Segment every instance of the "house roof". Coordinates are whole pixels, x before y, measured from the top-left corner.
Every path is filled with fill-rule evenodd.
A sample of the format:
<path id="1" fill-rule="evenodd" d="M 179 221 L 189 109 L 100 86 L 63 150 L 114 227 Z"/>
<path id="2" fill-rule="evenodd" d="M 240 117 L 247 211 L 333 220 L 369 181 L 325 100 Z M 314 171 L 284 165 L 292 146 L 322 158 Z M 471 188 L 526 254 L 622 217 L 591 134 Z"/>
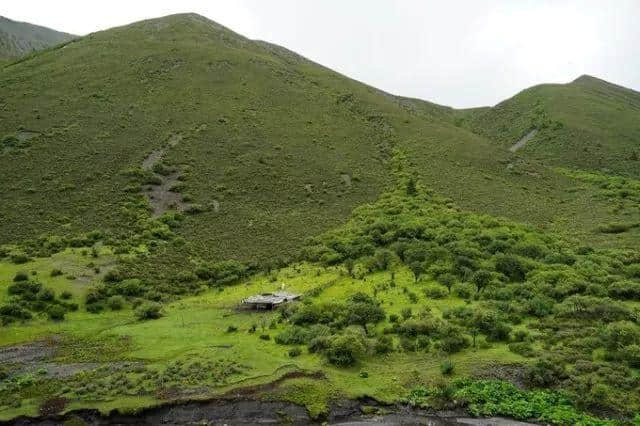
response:
<path id="1" fill-rule="evenodd" d="M 265 294 L 251 296 L 243 300 L 243 303 L 254 304 L 276 304 L 281 303 L 285 301 L 299 299 L 300 295 L 282 291 L 271 293 L 263 293 Z"/>

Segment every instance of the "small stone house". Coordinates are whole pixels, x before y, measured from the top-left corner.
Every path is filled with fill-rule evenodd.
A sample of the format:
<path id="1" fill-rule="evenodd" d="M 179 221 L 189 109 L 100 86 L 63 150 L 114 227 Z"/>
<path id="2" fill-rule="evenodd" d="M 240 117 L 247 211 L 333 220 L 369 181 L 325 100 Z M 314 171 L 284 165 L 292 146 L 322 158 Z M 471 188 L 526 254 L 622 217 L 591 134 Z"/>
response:
<path id="1" fill-rule="evenodd" d="M 251 296 L 243 300 L 242 301 L 242 307 L 255 310 L 272 310 L 286 303 L 292 302 L 300 299 L 300 295 L 282 291 L 271 293 L 265 293 L 258 295 Z"/>

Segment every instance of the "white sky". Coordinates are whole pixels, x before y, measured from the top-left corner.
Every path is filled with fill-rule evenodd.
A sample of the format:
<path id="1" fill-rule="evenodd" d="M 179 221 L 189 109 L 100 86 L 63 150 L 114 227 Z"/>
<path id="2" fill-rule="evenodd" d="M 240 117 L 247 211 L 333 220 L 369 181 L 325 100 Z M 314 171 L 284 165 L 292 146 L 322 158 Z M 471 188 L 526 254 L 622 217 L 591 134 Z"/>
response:
<path id="1" fill-rule="evenodd" d="M 208 0 L 97 1 L 87 0 L 1 0 L 0 15 L 80 35 L 144 19 L 182 12 L 197 12 L 248 37 L 279 44 L 346 75 L 395 94 L 420 98 L 454 107 L 467 107 L 494 104 L 527 87 L 544 82 L 567 82 L 583 74 L 590 74 L 640 91 L 640 0 L 485 0 L 443 0 L 439 1 L 401 0 Z"/>

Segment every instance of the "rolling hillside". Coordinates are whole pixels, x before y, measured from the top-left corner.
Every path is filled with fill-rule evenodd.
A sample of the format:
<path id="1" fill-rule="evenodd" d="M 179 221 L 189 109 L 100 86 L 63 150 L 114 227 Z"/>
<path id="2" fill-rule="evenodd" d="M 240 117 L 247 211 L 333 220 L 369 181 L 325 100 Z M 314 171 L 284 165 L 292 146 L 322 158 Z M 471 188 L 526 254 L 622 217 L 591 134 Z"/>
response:
<path id="1" fill-rule="evenodd" d="M 66 33 L 60 32 L 44 27 L 23 22 L 19 22 L 0 16 L 0 65 L 4 62 L 9 62 L 34 51 L 42 50 L 73 39 L 75 36 Z"/>
<path id="2" fill-rule="evenodd" d="M 548 84 L 533 87 L 524 91 L 492 108 L 469 111 L 464 122 L 470 129 L 495 141 L 505 149 L 534 128 L 540 131 L 533 142 L 521 150 L 525 157 L 539 159 L 547 164 L 591 171 L 602 171 L 636 178 L 640 177 L 640 93 L 584 74 L 572 82 L 564 85 Z"/>
<path id="3" fill-rule="evenodd" d="M 89 35 L 60 48 L 47 51 L 0 71 L 0 134 L 3 138 L 1 186 L 8 188 L 0 213 L 3 232 L 0 243 L 12 243 L 46 234 L 67 235 L 98 230 L 120 234 L 133 232 L 144 192 L 152 192 L 160 177 L 141 170 L 145 159 L 162 151 L 162 163 L 148 166 L 168 173 L 163 185 L 181 193 L 182 207 L 200 213 L 186 218 L 179 232 L 187 240 L 183 253 L 214 260 L 233 258 L 262 261 L 294 254 L 304 239 L 341 223 L 355 206 L 374 200 L 389 183 L 390 155 L 395 148 L 410 154 L 416 174 L 435 190 L 454 199 L 466 208 L 601 239 L 592 229 L 609 219 L 608 204 L 594 202 L 589 195 L 566 193 L 573 181 L 535 162 L 513 161 L 514 156 L 490 138 L 479 136 L 456 123 L 451 109 L 395 97 L 345 77 L 278 46 L 249 40 L 199 15 L 185 14 L 146 21 Z"/>

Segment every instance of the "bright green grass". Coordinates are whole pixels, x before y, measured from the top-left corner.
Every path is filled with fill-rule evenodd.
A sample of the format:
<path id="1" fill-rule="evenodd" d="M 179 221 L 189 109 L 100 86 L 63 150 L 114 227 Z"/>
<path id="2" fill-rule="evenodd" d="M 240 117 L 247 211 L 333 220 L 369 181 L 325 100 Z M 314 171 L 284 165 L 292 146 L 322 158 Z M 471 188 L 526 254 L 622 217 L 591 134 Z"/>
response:
<path id="1" fill-rule="evenodd" d="M 98 250 L 98 257 L 92 257 L 89 249 L 75 248 L 70 248 L 46 258 L 37 258 L 24 264 L 16 264 L 5 262 L 0 262 L 0 303 L 4 302 L 8 296 L 5 288 L 10 284 L 17 272 L 24 271 L 45 286 L 55 291 L 57 295 L 65 291 L 71 292 L 75 302 L 81 304 L 88 288 L 101 281 L 105 273 L 115 265 L 116 259 L 109 248 L 103 247 Z M 52 277 L 50 272 L 55 269 L 62 271 L 62 275 Z M 97 266 L 99 272 L 94 271 Z"/>
<path id="2" fill-rule="evenodd" d="M 80 345 L 127 335 L 130 343 L 115 359 L 142 361 L 149 368 L 161 368 L 176 360 L 207 360 L 230 359 L 246 367 L 246 371 L 226 385 L 209 385 L 208 390 L 192 397 L 204 398 L 227 391 L 235 386 L 247 386 L 271 381 L 293 368 L 309 371 L 323 370 L 327 380 L 297 379 L 291 383 L 285 382 L 282 393 L 284 399 L 304 403 L 314 416 L 325 412 L 332 398 L 339 396 L 354 397 L 368 395 L 386 401 L 399 400 L 406 392 L 407 386 L 430 381 L 439 376 L 439 365 L 446 359 L 452 359 L 456 365 L 456 374 L 465 375 L 487 363 L 523 361 L 521 357 L 508 351 L 502 343 L 485 350 L 468 350 L 450 357 L 433 353 L 397 353 L 370 358 L 351 368 L 341 369 L 328 365 L 322 356 L 304 353 L 298 357 L 290 358 L 287 353 L 290 347 L 259 339 L 260 334 L 269 334 L 272 338 L 287 326 L 279 323 L 275 330 L 268 327 L 278 312 L 248 312 L 235 310 L 241 299 L 252 294 L 277 290 L 284 282 L 288 291 L 303 293 L 332 282 L 315 300 L 319 302 L 342 298 L 358 290 L 358 286 L 369 286 L 388 278 L 388 272 L 366 276 L 367 281 L 354 284 L 352 279 L 341 274 L 339 270 L 301 264 L 278 271 L 275 283 L 271 277 L 260 275 L 236 286 L 210 291 L 169 304 L 164 309 L 165 316 L 155 321 L 137 322 L 130 310 L 103 313 L 96 315 L 80 312 L 68 314 L 65 321 L 58 323 L 36 320 L 23 325 L 12 325 L 2 328 L 0 346 L 34 340 L 54 334 L 72 339 Z M 150 397 L 118 397 L 108 401 L 76 400 L 68 408 L 94 407 L 104 410 L 117 407 L 136 408 L 152 405 L 158 402 Z M 417 287 L 408 271 L 401 269 L 396 272 L 397 288 L 378 293 L 384 307 L 392 312 L 407 304 L 406 297 L 400 290 L 401 286 Z M 463 302 L 456 299 L 426 300 L 422 294 L 418 306 L 431 306 L 436 312 Z M 12 409 L 0 413 L 0 418 L 9 418 L 18 414 L 34 414 L 38 399 L 25 402 L 21 410 Z M 75 359 L 73 353 L 61 353 L 65 362 L 93 361 L 89 347 L 79 352 L 83 356 Z M 359 376 L 364 370 L 370 375 L 365 380 Z M 247 331 L 255 323 L 257 331 L 252 334 Z M 238 328 L 237 332 L 226 332 L 231 325 Z M 319 390 L 308 393 L 308 389 Z"/>

